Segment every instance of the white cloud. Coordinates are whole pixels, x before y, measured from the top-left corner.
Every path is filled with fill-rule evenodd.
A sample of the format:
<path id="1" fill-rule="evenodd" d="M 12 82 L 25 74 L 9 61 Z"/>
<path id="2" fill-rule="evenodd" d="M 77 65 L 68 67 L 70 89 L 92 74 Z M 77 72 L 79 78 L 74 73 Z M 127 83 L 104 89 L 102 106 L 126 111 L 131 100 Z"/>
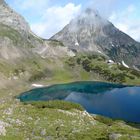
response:
<path id="1" fill-rule="evenodd" d="M 32 30 L 37 34 L 40 36 L 45 37 L 43 38 L 48 38 L 50 37 L 62 29 L 65 25 L 69 23 L 70 20 L 76 16 L 76 14 L 80 11 L 81 7 L 81 5 L 79 5 L 77 6 L 72 3 L 68 3 L 67 5 L 63 6 L 54 6 L 47 9 L 46 10 L 42 15 L 42 20 L 39 22 L 31 25 Z"/>
<path id="2" fill-rule="evenodd" d="M 90 2 L 86 4 L 88 5 L 85 7 L 90 7 L 95 9 L 99 11 L 100 14 L 104 17 L 108 18 L 112 12 L 113 11 L 115 10 L 113 9 L 117 9 L 117 3 L 120 3 L 118 2 L 122 0 L 90 0 Z"/>
<path id="3" fill-rule="evenodd" d="M 110 21 L 114 23 L 116 27 L 120 29 L 122 31 L 126 33 L 136 40 L 139 41 L 140 41 L 140 19 L 138 19 L 135 17 L 135 13 L 137 13 L 136 9 L 137 11 L 137 8 L 133 5 L 129 5 L 124 11 L 120 11 L 112 13 L 112 14 L 109 19 Z"/>

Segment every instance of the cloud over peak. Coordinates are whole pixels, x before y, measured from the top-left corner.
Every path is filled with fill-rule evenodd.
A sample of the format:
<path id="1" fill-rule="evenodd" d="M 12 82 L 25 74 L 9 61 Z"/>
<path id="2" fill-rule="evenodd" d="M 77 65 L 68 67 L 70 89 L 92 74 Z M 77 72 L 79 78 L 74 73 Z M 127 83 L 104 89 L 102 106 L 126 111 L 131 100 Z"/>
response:
<path id="1" fill-rule="evenodd" d="M 81 5 L 77 5 L 76 7 L 76 5 L 72 3 L 68 3 L 67 5 L 61 6 L 53 6 L 47 9 L 46 10 L 44 13 L 42 13 L 41 21 L 40 21 L 37 23 L 31 25 L 32 30 L 36 32 L 37 34 L 46 38 L 48 38 L 55 34 L 57 32 L 61 30 L 64 26 L 68 24 L 71 19 L 75 17 L 80 10 L 81 9 Z"/>
<path id="2" fill-rule="evenodd" d="M 140 5 L 140 1 L 138 0 L 130 0 L 126 1 L 118 0 L 87 0 L 89 1 L 83 0 L 69 0 L 65 1 L 65 0 L 60 1 L 56 0 L 6 0 L 10 5 L 12 7 L 21 14 L 25 17 L 30 24 L 33 31 L 40 36 L 45 37 L 43 38 L 48 38 L 50 37 L 62 29 L 65 25 L 69 23 L 69 21 L 77 15 L 81 10 L 87 8 L 85 7 L 90 7 L 96 10 L 98 10 L 102 17 L 107 18 L 118 28 L 131 36 L 135 39 L 139 41 L 140 41 L 140 13 L 139 9 Z"/>

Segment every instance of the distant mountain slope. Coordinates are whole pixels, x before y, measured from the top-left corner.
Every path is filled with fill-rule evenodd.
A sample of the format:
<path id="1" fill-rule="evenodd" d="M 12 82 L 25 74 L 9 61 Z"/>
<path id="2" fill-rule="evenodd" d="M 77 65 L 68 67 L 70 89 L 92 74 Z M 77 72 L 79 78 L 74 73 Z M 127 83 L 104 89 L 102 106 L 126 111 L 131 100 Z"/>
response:
<path id="1" fill-rule="evenodd" d="M 28 80 L 35 75 L 35 79 L 41 75 L 45 78 L 44 74 L 48 65 L 48 60 L 51 59 L 58 59 L 62 57 L 70 56 L 74 56 L 73 52 L 71 51 L 60 42 L 55 40 L 46 40 L 39 37 L 32 32 L 28 24 L 24 18 L 20 15 L 10 8 L 4 0 L 0 0 L 0 87 L 2 87 L 5 85 L 10 84 L 14 84 L 15 81 L 22 81 Z"/>
<path id="2" fill-rule="evenodd" d="M 67 49 L 69 48 L 63 47 L 65 46 L 60 44 L 62 43 L 57 44 L 58 47 L 52 47 L 57 45 L 49 45 L 49 44 L 54 44 L 55 40 L 50 43 L 51 41 L 52 40 L 45 40 L 39 37 L 32 32 L 28 24 L 24 18 L 9 7 L 4 0 L 0 0 L 0 47 L 1 51 L 0 54 L 0 58 L 12 60 L 18 58 L 28 57 L 32 57 L 32 55 L 36 55 L 37 54 L 44 58 L 49 57 L 61 57 L 69 55 L 72 55 L 72 52 Z"/>
<path id="3" fill-rule="evenodd" d="M 86 9 L 83 13 L 74 19 L 66 26 L 59 32 L 50 39 L 55 39 L 61 41 L 72 50 L 80 52 L 94 52 L 101 53 L 108 56 L 115 61 L 118 62 L 122 63 L 122 61 L 123 61 L 130 66 L 133 67 L 134 65 L 140 67 L 140 43 L 137 42 L 129 36 L 124 33 L 118 29 L 111 23 L 107 20 L 101 17 L 98 12 L 95 11 L 90 9 Z"/>

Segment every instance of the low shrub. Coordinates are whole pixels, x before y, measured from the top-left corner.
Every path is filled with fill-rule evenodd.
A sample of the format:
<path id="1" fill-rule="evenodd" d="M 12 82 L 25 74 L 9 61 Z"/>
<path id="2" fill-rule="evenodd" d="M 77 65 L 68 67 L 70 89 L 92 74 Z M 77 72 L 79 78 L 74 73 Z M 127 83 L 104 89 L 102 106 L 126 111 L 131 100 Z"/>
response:
<path id="1" fill-rule="evenodd" d="M 103 117 L 103 116 L 98 115 L 95 117 L 95 121 L 96 120 L 109 126 L 113 125 L 113 123 L 116 122 L 112 119 L 107 117 Z"/>
<path id="2" fill-rule="evenodd" d="M 46 77 L 46 74 L 44 72 L 40 71 L 36 72 L 29 78 L 30 83 L 31 82 L 35 81 L 40 80 L 45 77 Z"/>
<path id="3" fill-rule="evenodd" d="M 63 101 L 57 100 L 51 100 L 49 101 L 41 101 L 27 102 L 23 103 L 26 104 L 30 104 L 38 108 L 47 108 L 58 109 L 67 110 L 76 109 L 82 111 L 85 109 L 80 105 L 75 103 Z"/>

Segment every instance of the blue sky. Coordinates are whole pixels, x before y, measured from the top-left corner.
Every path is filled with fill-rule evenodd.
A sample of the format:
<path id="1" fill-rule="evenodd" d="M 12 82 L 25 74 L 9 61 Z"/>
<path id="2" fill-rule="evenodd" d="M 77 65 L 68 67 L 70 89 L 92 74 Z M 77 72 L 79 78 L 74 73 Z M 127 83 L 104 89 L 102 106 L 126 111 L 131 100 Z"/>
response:
<path id="1" fill-rule="evenodd" d="M 60 30 L 73 18 L 83 9 L 87 7 L 91 7 L 98 10 L 101 15 L 107 18 L 118 28 L 131 36 L 135 39 L 139 41 L 140 41 L 140 9 L 139 11 L 140 4 L 140 0 L 6 0 L 7 3 L 15 10 L 22 15 L 23 15 L 30 25 L 32 30 L 37 34 L 45 38 L 49 38 L 50 37 Z"/>

